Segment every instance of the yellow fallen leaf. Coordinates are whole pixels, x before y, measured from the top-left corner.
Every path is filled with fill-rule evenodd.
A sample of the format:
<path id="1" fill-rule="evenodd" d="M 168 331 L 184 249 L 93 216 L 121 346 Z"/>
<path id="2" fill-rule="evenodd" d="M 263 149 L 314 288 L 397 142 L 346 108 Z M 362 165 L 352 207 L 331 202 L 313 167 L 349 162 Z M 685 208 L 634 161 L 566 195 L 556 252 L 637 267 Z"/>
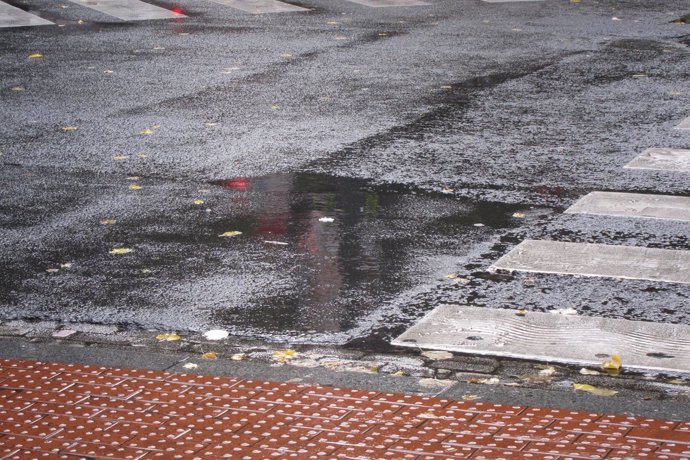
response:
<path id="1" fill-rule="evenodd" d="M 25 91 L 25 87 L 21 86 L 16 86 L 11 88 L 11 91 L 16 92 L 21 92 Z"/>
<path id="2" fill-rule="evenodd" d="M 143 159 L 147 157 L 147 155 L 145 154 L 139 154 L 137 155 L 138 157 Z"/>
<path id="3" fill-rule="evenodd" d="M 515 212 L 517 213 L 513 213 L 512 217 L 519 218 L 524 218 L 526 215 L 523 213 Z"/>
<path id="4" fill-rule="evenodd" d="M 614 390 L 609 389 L 596 387 L 588 384 L 573 384 L 573 388 L 579 391 L 583 391 L 600 396 L 611 396 L 615 395 L 619 392 Z"/>
<path id="5" fill-rule="evenodd" d="M 273 104 L 271 107 L 272 110 L 276 110 L 280 109 L 280 105 L 276 104 Z"/>
<path id="6" fill-rule="evenodd" d="M 298 354 L 299 353 L 294 350 L 290 349 L 287 349 L 283 350 L 279 350 L 274 352 L 273 354 L 273 358 L 280 363 L 285 363 L 291 359 L 298 355 Z"/>
<path id="7" fill-rule="evenodd" d="M 231 356 L 231 359 L 235 361 L 242 361 L 246 359 L 246 354 L 244 353 L 238 353 Z"/>
<path id="8" fill-rule="evenodd" d="M 142 268 L 141 273 L 146 274 L 150 274 L 151 272 L 151 270 L 149 269 L 143 269 Z"/>
<path id="9" fill-rule="evenodd" d="M 223 237 L 232 237 L 237 236 L 242 234 L 242 232 L 238 231 L 228 231 L 218 236 Z"/>
<path id="10" fill-rule="evenodd" d="M 682 94 L 681 92 L 677 91 L 673 91 L 669 94 L 673 97 L 681 96 Z"/>
<path id="11" fill-rule="evenodd" d="M 330 21 L 326 23 L 328 24 L 326 25 L 336 25 L 340 23 L 336 21 Z"/>
<path id="12" fill-rule="evenodd" d="M 202 355 L 202 359 L 210 360 L 214 360 L 217 359 L 217 353 L 213 352 L 207 352 Z"/>
<path id="13" fill-rule="evenodd" d="M 281 57 L 286 58 L 291 58 L 292 56 L 292 54 L 288 53 L 283 53 L 282 52 Z"/>
<path id="14" fill-rule="evenodd" d="M 620 370 L 622 367 L 622 361 L 619 355 L 617 354 L 613 354 L 610 360 L 603 363 L 602 363 L 601 367 L 604 369 L 613 370 Z"/>
<path id="15" fill-rule="evenodd" d="M 432 411 L 434 410 L 430 410 L 420 414 L 417 416 L 418 418 L 429 419 L 435 419 L 439 417 Z"/>
<path id="16" fill-rule="evenodd" d="M 160 124 L 156 124 L 152 126 L 152 129 L 158 129 L 162 126 Z"/>
<path id="17" fill-rule="evenodd" d="M 193 202 L 194 205 L 200 205 L 204 204 L 204 201 L 199 199 L 195 200 Z"/>
<path id="18" fill-rule="evenodd" d="M 29 57 L 31 59 L 42 59 L 44 57 L 43 54 L 39 53 L 32 53 L 34 54 L 30 54 Z"/>
<path id="19" fill-rule="evenodd" d="M 115 255 L 133 253 L 133 249 L 127 248 L 114 248 L 116 249 L 112 249 L 109 253 Z"/>
<path id="20" fill-rule="evenodd" d="M 384 32 L 381 32 L 377 34 L 379 35 L 377 36 L 384 37 L 388 36 L 388 34 Z"/>
<path id="21" fill-rule="evenodd" d="M 77 22 L 79 24 L 83 24 L 87 22 L 81 19 L 80 18 Z"/>
<path id="22" fill-rule="evenodd" d="M 99 224 L 104 225 L 113 225 L 117 222 L 116 221 L 115 219 L 101 219 L 99 222 Z"/>
<path id="23" fill-rule="evenodd" d="M 133 184 L 128 186 L 128 188 L 131 190 L 140 190 L 142 188 L 141 186 L 136 184 Z"/>
<path id="24" fill-rule="evenodd" d="M 528 310 L 524 309 L 520 309 L 516 311 L 516 315 L 519 316 L 526 316 L 529 312 Z"/>
<path id="25" fill-rule="evenodd" d="M 670 383 L 674 385 L 681 385 L 685 384 L 685 381 L 680 379 L 674 379 L 669 382 Z"/>
<path id="26" fill-rule="evenodd" d="M 446 194 L 452 194 L 454 191 L 454 189 L 450 188 L 443 188 L 441 191 L 441 193 Z"/>
<path id="27" fill-rule="evenodd" d="M 182 338 L 178 335 L 174 333 L 163 333 L 165 334 L 160 334 L 156 336 L 156 339 L 160 341 L 177 341 L 181 339 Z"/>
<path id="28" fill-rule="evenodd" d="M 391 374 L 391 376 L 397 377 L 401 377 L 406 375 L 405 374 L 404 371 L 400 370 L 397 371 Z"/>
<path id="29" fill-rule="evenodd" d="M 471 401 L 481 398 L 477 395 L 463 395 L 462 399 L 465 401 Z"/>
<path id="30" fill-rule="evenodd" d="M 129 156 L 123 155 L 118 155 L 113 157 L 113 160 L 120 161 L 126 160 L 130 157 Z"/>
<path id="31" fill-rule="evenodd" d="M 153 134 L 153 131 L 147 127 L 140 132 L 141 135 L 149 135 Z"/>
<path id="32" fill-rule="evenodd" d="M 445 277 L 449 279 L 455 279 L 459 276 L 455 273 L 452 273 L 445 276 Z"/>
<path id="33" fill-rule="evenodd" d="M 469 383 L 479 384 L 492 385 L 498 384 L 500 381 L 499 379 L 495 377 L 489 378 L 479 378 L 474 377 L 464 380 Z"/>
<path id="34" fill-rule="evenodd" d="M 61 129 L 65 132 L 67 132 L 76 131 L 78 128 L 74 126 L 66 126 Z"/>

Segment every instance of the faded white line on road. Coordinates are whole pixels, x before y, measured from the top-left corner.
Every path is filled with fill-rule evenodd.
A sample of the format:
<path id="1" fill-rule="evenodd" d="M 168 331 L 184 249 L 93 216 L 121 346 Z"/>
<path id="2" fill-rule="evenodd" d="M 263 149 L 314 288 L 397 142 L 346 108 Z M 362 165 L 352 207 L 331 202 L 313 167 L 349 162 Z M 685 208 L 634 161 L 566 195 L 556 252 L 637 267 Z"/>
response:
<path id="1" fill-rule="evenodd" d="M 575 243 L 540 240 L 525 240 L 494 264 L 491 268 L 503 270 L 618 278 L 637 279 L 682 283 L 690 283 L 690 251 L 583 243 Z"/>
<path id="2" fill-rule="evenodd" d="M 44 19 L 40 17 L 26 12 L 21 9 L 0 1 L 0 28 L 47 25 L 55 24 L 52 22 Z"/>
<path id="3" fill-rule="evenodd" d="M 650 148 L 645 151 L 626 165 L 625 168 L 632 169 L 666 170 L 669 171 L 690 171 L 690 150 L 666 148 Z"/>
<path id="4" fill-rule="evenodd" d="M 393 341 L 393 345 L 427 349 L 433 349 L 481 355 L 516 358 L 590 366 L 598 368 L 605 359 L 601 358 L 618 352 L 626 369 L 684 372 L 690 371 L 690 326 L 594 317 L 558 315 L 549 313 L 530 312 L 523 316 L 517 316 L 514 310 L 493 309 L 450 305 L 443 305 L 438 307 L 419 322 Z"/>
<path id="5" fill-rule="evenodd" d="M 676 128 L 677 129 L 679 129 L 690 130 L 690 117 L 688 117 L 679 124 Z"/>
<path id="6" fill-rule="evenodd" d="M 109 15 L 125 21 L 131 21 L 161 19 L 168 19 L 176 17 L 185 17 L 184 15 L 153 5 L 137 0 L 69 0 L 83 6 Z"/>
<path id="7" fill-rule="evenodd" d="M 582 198 L 564 212 L 574 214 L 588 214 L 663 219 L 690 221 L 690 197 L 626 193 L 602 192 L 592 192 Z"/>
<path id="8" fill-rule="evenodd" d="M 275 0 L 210 0 L 212 2 L 228 6 L 246 12 L 255 14 L 274 13 L 309 11 L 309 9 L 286 3 Z"/>
<path id="9" fill-rule="evenodd" d="M 417 6 L 426 6 L 431 4 L 429 3 L 418 0 L 348 0 L 348 1 L 370 7 L 394 7 Z"/>

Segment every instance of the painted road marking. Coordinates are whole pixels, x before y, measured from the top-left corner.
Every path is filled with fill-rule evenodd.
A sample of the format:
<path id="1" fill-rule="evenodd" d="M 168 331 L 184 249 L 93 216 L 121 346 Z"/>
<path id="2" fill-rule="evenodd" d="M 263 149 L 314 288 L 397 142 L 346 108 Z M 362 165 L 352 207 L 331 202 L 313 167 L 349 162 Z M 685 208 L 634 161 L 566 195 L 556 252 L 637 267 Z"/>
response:
<path id="1" fill-rule="evenodd" d="M 221 4 L 253 14 L 274 13 L 309 11 L 309 9 L 286 3 L 275 0 L 209 0 L 215 3 Z"/>
<path id="2" fill-rule="evenodd" d="M 592 192 L 582 198 L 564 212 L 574 214 L 587 214 L 664 219 L 690 221 L 690 197 L 626 193 L 602 192 Z"/>
<path id="3" fill-rule="evenodd" d="M 625 166 L 625 168 L 634 169 L 666 170 L 669 171 L 690 171 L 690 150 L 665 148 L 649 148 Z"/>
<path id="4" fill-rule="evenodd" d="M 674 250 L 612 245 L 561 242 L 542 240 L 525 240 L 492 266 L 493 270 L 499 269 L 503 270 L 620 278 L 682 283 L 690 283 L 690 250 Z"/>
<path id="5" fill-rule="evenodd" d="M 595 317 L 560 315 L 549 313 L 530 312 L 523 316 L 517 316 L 514 310 L 484 308 L 450 305 L 441 305 L 391 343 L 395 345 L 415 348 L 444 350 L 456 352 L 582 365 L 597 368 L 613 353 L 619 353 L 626 369 L 684 372 L 690 372 L 690 325 L 670 324 Z"/>
<path id="6" fill-rule="evenodd" d="M 348 1 L 370 7 L 394 7 L 417 6 L 426 6 L 431 4 L 429 3 L 418 0 L 348 0 Z"/>
<path id="7" fill-rule="evenodd" d="M 690 117 L 688 117 L 679 124 L 676 128 L 679 129 L 690 130 Z"/>
<path id="8" fill-rule="evenodd" d="M 55 23 L 24 11 L 21 9 L 0 1 L 0 28 L 29 26 L 50 25 Z"/>
<path id="9" fill-rule="evenodd" d="M 137 0 L 69 0 L 72 2 L 115 17 L 122 20 L 127 21 L 162 19 L 168 19 L 178 17 L 187 17 L 182 14 Z"/>

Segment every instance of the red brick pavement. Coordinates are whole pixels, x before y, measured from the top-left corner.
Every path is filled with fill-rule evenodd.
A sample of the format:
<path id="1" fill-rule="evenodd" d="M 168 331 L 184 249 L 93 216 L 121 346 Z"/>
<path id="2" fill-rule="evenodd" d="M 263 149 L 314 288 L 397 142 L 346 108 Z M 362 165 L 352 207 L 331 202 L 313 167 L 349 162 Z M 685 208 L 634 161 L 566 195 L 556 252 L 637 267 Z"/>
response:
<path id="1" fill-rule="evenodd" d="M 76 458 L 111 459 L 219 459 L 399 459 L 436 460 L 452 458 L 492 459 L 690 459 L 690 423 L 539 408 L 499 405 L 486 402 L 454 401 L 429 397 L 327 387 L 81 365 L 0 359 L 0 459 L 72 459 Z"/>

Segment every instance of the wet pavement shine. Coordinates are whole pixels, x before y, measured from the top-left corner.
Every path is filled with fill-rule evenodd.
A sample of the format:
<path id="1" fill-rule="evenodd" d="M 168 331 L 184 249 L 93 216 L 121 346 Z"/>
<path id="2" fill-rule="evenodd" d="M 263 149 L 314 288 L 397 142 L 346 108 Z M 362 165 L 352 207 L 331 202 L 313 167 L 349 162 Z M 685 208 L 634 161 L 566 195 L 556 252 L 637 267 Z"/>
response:
<path id="1" fill-rule="evenodd" d="M 690 286 L 659 281 L 573 278 L 550 274 L 492 272 L 490 267 L 526 239 L 690 251 L 690 222 L 561 213 L 591 191 L 687 197 L 689 178 L 677 159 L 655 169 L 623 168 L 645 151 L 682 152 L 690 148 L 690 131 L 682 128 L 688 116 L 690 66 L 686 1 L 489 2 L 442 0 L 419 2 L 332 1 L 262 2 L 266 14 L 251 14 L 220 2 L 193 1 L 117 2 L 171 16 L 156 20 L 119 19 L 87 5 L 32 0 L 1 2 L 22 17 L 50 25 L 0 28 L 0 266 L 0 319 L 90 323 L 133 330 L 173 330 L 192 333 L 221 328 L 242 337 L 380 348 L 439 304 L 539 311 L 572 308 L 580 315 L 690 325 Z M 289 3 L 293 12 L 271 13 Z"/>

